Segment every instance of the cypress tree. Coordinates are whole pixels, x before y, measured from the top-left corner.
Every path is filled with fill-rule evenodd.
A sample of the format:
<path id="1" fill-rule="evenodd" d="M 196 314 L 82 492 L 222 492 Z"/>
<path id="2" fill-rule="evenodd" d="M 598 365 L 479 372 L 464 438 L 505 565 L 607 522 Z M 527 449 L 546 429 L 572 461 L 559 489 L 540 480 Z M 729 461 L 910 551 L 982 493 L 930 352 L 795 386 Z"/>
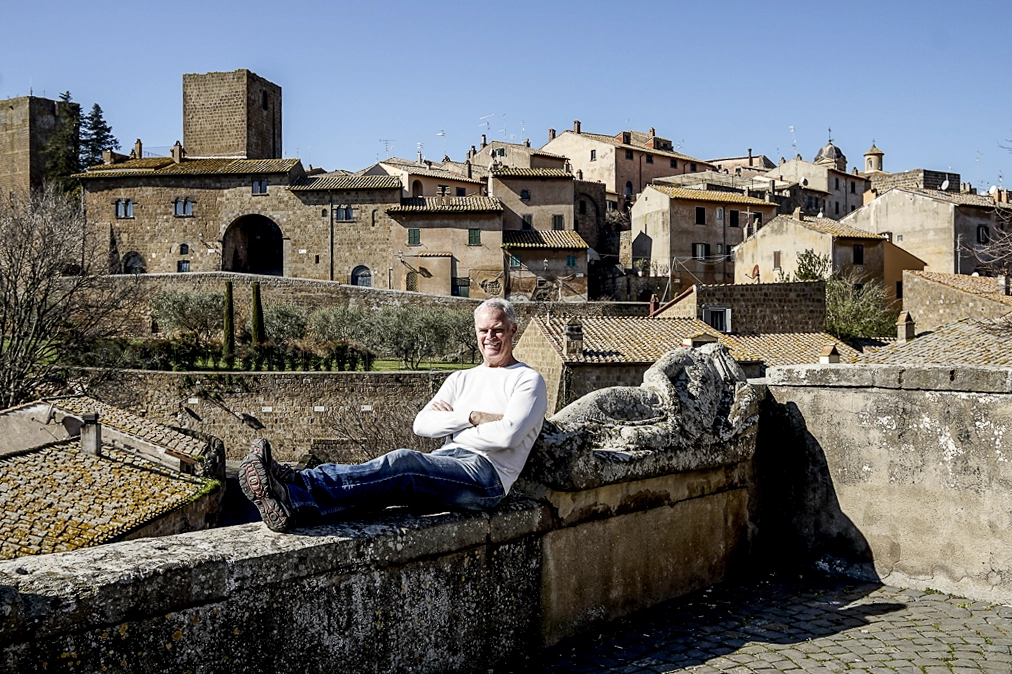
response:
<path id="1" fill-rule="evenodd" d="M 266 340 L 264 332 L 264 319 L 259 282 L 252 282 L 252 311 L 251 324 L 252 340 L 255 345 L 263 344 Z"/>
<path id="2" fill-rule="evenodd" d="M 224 346 L 224 355 L 227 368 L 231 368 L 234 360 L 235 350 L 234 314 L 233 293 L 233 286 L 231 281 L 225 281 L 225 288 L 224 311 L 223 324 Z"/>
<path id="3" fill-rule="evenodd" d="M 99 104 L 95 103 L 89 113 L 81 120 L 80 135 L 80 165 L 85 168 L 102 163 L 102 152 L 109 150 L 118 150 L 121 146 L 112 133 L 112 129 L 104 119 L 103 112 Z"/>
<path id="4" fill-rule="evenodd" d="M 71 93 L 67 91 L 60 94 L 59 114 L 55 131 L 46 144 L 46 164 L 44 173 L 47 180 L 57 185 L 65 192 L 73 190 L 77 183 L 68 176 L 80 171 L 79 157 L 80 153 L 80 106 L 72 101 Z"/>

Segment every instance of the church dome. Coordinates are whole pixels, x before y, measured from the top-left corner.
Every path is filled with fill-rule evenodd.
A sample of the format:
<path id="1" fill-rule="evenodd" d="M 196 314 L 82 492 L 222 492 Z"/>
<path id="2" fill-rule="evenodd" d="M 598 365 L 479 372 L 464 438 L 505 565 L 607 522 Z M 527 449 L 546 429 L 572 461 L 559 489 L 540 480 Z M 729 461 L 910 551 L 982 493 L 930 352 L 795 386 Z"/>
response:
<path id="1" fill-rule="evenodd" d="M 845 159 L 843 152 L 830 141 L 817 152 L 814 160 L 816 163 L 822 160 L 827 160 L 835 162 L 839 159 Z"/>

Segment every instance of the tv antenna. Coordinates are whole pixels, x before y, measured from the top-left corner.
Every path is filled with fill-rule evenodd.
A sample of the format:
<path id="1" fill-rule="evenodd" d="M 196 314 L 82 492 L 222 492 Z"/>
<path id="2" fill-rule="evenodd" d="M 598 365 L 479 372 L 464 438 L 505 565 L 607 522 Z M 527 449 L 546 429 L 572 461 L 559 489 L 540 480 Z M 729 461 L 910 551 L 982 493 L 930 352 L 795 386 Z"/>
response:
<path id="1" fill-rule="evenodd" d="M 506 114 L 507 113 L 502 113 L 501 117 L 503 118 L 503 127 L 500 131 L 504 134 L 504 138 L 508 137 L 507 136 Z"/>
<path id="2" fill-rule="evenodd" d="M 793 125 L 789 126 L 789 130 L 792 135 L 793 158 L 797 156 L 797 146 L 795 128 Z"/>
<path id="3" fill-rule="evenodd" d="M 479 117 L 480 122 L 478 127 L 484 126 L 488 132 L 490 129 L 490 119 L 494 117 L 495 113 Z"/>
<path id="4" fill-rule="evenodd" d="M 440 132 L 436 134 L 438 136 L 443 138 L 444 148 L 444 156 L 447 156 L 446 147 L 446 134 L 445 130 L 441 130 Z"/>
<path id="5" fill-rule="evenodd" d="M 379 139 L 379 143 L 380 142 L 384 144 L 384 151 L 388 159 L 391 156 L 390 151 L 392 147 L 391 143 L 395 142 L 395 139 Z"/>

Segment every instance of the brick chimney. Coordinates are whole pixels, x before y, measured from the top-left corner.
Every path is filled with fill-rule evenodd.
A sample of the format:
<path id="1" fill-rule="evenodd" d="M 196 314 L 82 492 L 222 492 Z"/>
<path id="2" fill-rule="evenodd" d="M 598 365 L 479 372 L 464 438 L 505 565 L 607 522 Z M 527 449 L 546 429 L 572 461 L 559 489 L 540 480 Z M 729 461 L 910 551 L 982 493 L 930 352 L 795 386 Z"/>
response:
<path id="1" fill-rule="evenodd" d="M 915 323 L 911 315 L 908 311 L 904 311 L 899 316 L 897 323 L 897 343 L 904 344 L 915 339 Z"/>
<path id="2" fill-rule="evenodd" d="M 465 160 L 466 177 L 472 180 L 472 165 L 470 159 Z"/>
<path id="3" fill-rule="evenodd" d="M 649 305 L 649 316 L 653 316 L 657 311 L 659 307 L 659 302 L 658 298 L 656 294 L 652 294 L 650 298 Z"/>
<path id="4" fill-rule="evenodd" d="M 91 412 L 82 415 L 83 424 L 81 428 L 80 436 L 82 451 L 95 456 L 99 455 L 102 442 L 101 431 L 101 425 L 98 420 L 98 413 Z"/>
<path id="5" fill-rule="evenodd" d="M 582 181 L 583 179 L 583 173 L 582 169 L 578 169 L 576 173 L 576 179 Z"/>
<path id="6" fill-rule="evenodd" d="M 143 148 L 142 144 L 141 139 L 137 138 L 134 145 L 133 154 L 135 159 L 139 159 L 143 158 Z"/>
<path id="7" fill-rule="evenodd" d="M 748 164 L 750 167 L 753 166 L 753 160 L 752 149 L 748 147 Z"/>
<path id="8" fill-rule="evenodd" d="M 1012 278 L 1006 275 L 1000 275 L 995 278 L 998 293 L 1005 296 L 1012 294 L 1012 282 Z"/>
<path id="9" fill-rule="evenodd" d="M 574 318 L 565 325 L 565 355 L 568 357 L 578 357 L 582 355 L 583 345 L 583 335 L 582 324 L 578 319 Z"/>
<path id="10" fill-rule="evenodd" d="M 581 132 L 581 122 L 578 120 L 574 120 L 573 127 L 573 129 L 576 134 L 580 134 Z"/>
<path id="11" fill-rule="evenodd" d="M 555 139 L 556 137 L 556 130 L 553 128 L 549 128 L 548 131 L 548 136 L 549 142 Z"/>
<path id="12" fill-rule="evenodd" d="M 179 140 L 177 140 L 170 150 L 171 157 L 174 163 L 178 164 L 182 163 L 182 162 L 185 157 L 186 153 Z"/>
<path id="13" fill-rule="evenodd" d="M 840 362 L 840 355 L 835 344 L 830 344 L 823 348 L 820 354 L 820 364 L 835 364 Z"/>

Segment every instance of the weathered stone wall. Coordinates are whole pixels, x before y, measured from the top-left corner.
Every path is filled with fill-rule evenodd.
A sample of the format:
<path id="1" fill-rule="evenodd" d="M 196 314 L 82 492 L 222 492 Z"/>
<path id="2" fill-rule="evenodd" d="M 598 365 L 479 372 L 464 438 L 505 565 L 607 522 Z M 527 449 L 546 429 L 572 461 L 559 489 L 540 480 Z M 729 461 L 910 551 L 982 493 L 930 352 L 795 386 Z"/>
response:
<path id="1" fill-rule="evenodd" d="M 760 424 L 757 459 L 763 506 L 759 524 L 765 547 L 779 564 L 806 561 L 819 567 L 904 587 L 931 588 L 984 601 L 1012 602 L 1012 470 L 1008 440 L 1012 426 L 1012 378 L 1008 369 L 979 367 L 832 366 L 775 367 L 768 370 L 769 397 Z"/>
<path id="2" fill-rule="evenodd" d="M 593 249 L 600 253 L 604 252 L 599 247 L 599 238 L 605 225 L 605 215 L 607 207 L 605 187 L 603 183 L 580 180 L 574 180 L 574 228 L 588 244 Z"/>
<path id="3" fill-rule="evenodd" d="M 278 460 L 298 461 L 311 451 L 315 440 L 361 437 L 367 431 L 373 431 L 397 446 L 374 447 L 366 459 L 402 446 L 417 447 L 410 429 L 414 416 L 439 388 L 449 372 L 242 372 L 232 373 L 119 371 L 114 377 L 92 385 L 89 392 L 104 401 L 161 423 L 214 435 L 224 441 L 227 458 L 235 460 L 245 457 L 250 441 L 257 437 L 269 437 Z M 265 428 L 257 430 L 241 422 L 243 413 L 255 417 Z M 346 456 L 319 455 L 319 460 L 341 460 Z"/>
<path id="4" fill-rule="evenodd" d="M 941 190 L 944 182 L 949 180 L 948 191 L 958 192 L 960 188 L 960 174 L 921 169 L 915 169 L 909 171 L 897 173 L 877 172 L 868 173 L 867 177 L 870 181 L 871 190 L 880 195 L 894 188 L 919 188 L 935 190 Z"/>
<path id="5" fill-rule="evenodd" d="M 696 293 L 682 301 L 691 300 L 694 296 L 697 309 L 696 317 L 702 319 L 702 306 L 731 308 L 731 331 L 742 333 L 821 332 L 825 330 L 826 301 L 824 280 L 815 282 L 746 284 L 697 286 Z"/>
<path id="6" fill-rule="evenodd" d="M 281 87 L 245 69 L 229 72 L 216 72 L 183 75 L 183 144 L 188 154 L 195 157 L 243 157 L 251 159 L 278 158 L 282 157 L 282 92 Z"/>
<path id="7" fill-rule="evenodd" d="M 1012 306 L 977 295 L 956 289 L 912 273 L 904 272 L 903 277 L 903 310 L 910 313 L 915 322 L 917 331 L 933 330 L 941 325 L 966 318 L 982 318 L 997 319 L 1012 311 Z"/>
<path id="8" fill-rule="evenodd" d="M 49 99 L 29 96 L 0 101 L 0 193 L 6 197 L 11 191 L 24 192 L 42 185 L 46 160 L 45 145 L 56 129 L 60 112 L 66 109 L 65 104 Z M 80 108 L 75 102 L 70 106 L 75 110 Z"/>

